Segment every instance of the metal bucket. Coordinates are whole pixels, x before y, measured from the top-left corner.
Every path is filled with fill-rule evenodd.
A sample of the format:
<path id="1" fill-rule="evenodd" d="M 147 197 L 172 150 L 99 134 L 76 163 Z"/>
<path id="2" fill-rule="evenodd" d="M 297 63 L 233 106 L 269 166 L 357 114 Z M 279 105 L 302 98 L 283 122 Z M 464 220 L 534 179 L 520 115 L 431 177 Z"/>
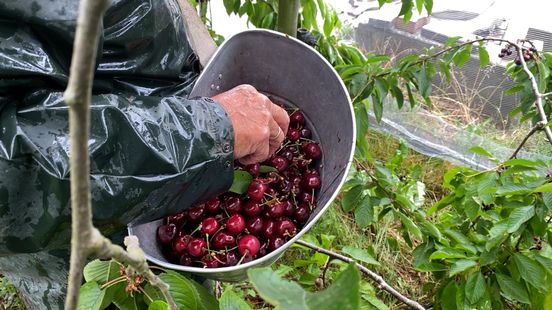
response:
<path id="1" fill-rule="evenodd" d="M 191 273 L 207 278 L 224 281 L 240 281 L 247 277 L 246 270 L 251 267 L 268 266 L 277 260 L 287 248 L 312 227 L 330 205 L 344 182 L 352 161 L 356 131 L 353 109 L 347 90 L 338 75 L 328 62 L 317 52 L 309 46 L 293 38 L 268 30 L 250 30 L 235 35 L 221 45 L 201 74 L 190 96 L 202 96 L 209 97 L 242 84 L 249 84 L 277 101 L 281 100 L 298 107 L 303 111 L 313 131 L 315 138 L 320 142 L 323 153 L 320 166 L 322 185 L 317 197 L 318 205 L 301 231 L 281 247 L 263 257 L 241 265 L 212 269 L 181 266 L 167 262 L 156 242 L 156 230 L 163 220 L 129 227 L 129 234 L 137 236 L 149 261 L 164 267 Z"/>

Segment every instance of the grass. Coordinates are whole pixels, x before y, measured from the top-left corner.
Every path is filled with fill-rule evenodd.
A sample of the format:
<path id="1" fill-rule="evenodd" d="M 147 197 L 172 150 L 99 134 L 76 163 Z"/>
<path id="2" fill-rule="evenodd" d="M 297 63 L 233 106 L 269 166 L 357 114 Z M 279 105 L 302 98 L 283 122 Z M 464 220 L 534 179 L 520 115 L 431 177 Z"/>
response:
<path id="1" fill-rule="evenodd" d="M 18 295 L 16 288 L 4 277 L 0 274 L 0 310 L 21 310 L 25 309 L 23 304 Z"/>

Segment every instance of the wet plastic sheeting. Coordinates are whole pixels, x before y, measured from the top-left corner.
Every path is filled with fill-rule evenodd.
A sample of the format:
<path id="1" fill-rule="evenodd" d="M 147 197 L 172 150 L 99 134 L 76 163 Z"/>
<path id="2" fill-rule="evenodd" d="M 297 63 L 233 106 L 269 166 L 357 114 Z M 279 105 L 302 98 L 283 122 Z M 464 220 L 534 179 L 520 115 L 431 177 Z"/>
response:
<path id="1" fill-rule="evenodd" d="M 95 222 L 107 234 L 119 231 L 128 224 L 150 221 L 190 206 L 198 199 L 225 191 L 231 185 L 233 166 L 233 132 L 224 110 L 209 98 L 186 99 L 197 77 L 197 58 L 188 44 L 176 0 L 121 0 L 113 2 L 104 19 L 102 36 L 98 48 L 98 59 L 92 99 L 90 135 L 92 204 Z M 67 248 L 70 234 L 70 219 L 68 109 L 61 96 L 67 81 L 78 1 L 2 0 L 0 4 L 0 273 L 6 274 L 27 296 L 31 305 L 56 308 L 60 305 L 42 303 L 39 287 L 49 287 L 44 280 L 59 267 L 47 252 Z M 47 275 L 33 280 L 33 272 Z"/>

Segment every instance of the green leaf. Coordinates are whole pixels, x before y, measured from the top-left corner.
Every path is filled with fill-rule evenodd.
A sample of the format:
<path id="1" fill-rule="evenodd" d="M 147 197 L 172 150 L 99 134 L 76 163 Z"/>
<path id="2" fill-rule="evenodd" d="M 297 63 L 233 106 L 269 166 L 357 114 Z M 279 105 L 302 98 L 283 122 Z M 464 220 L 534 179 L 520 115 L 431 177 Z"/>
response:
<path id="1" fill-rule="evenodd" d="M 519 229 L 521 225 L 533 217 L 535 213 L 534 206 L 529 206 L 515 208 L 511 213 L 508 219 L 508 233 L 512 233 L 518 230 Z"/>
<path id="2" fill-rule="evenodd" d="M 446 46 L 451 46 L 457 43 L 462 37 L 460 36 L 453 36 L 455 37 L 450 37 L 445 43 Z"/>
<path id="3" fill-rule="evenodd" d="M 522 302 L 520 303 L 530 304 L 529 296 L 526 289 L 523 285 L 506 275 L 497 272 L 496 277 L 501 290 L 501 295 L 510 300 L 517 301 Z"/>
<path id="4" fill-rule="evenodd" d="M 97 282 L 87 282 L 80 287 L 79 294 L 79 298 L 78 302 L 77 309 L 82 310 L 92 310 L 101 309 L 102 302 L 105 294 L 105 290 L 101 290 Z"/>
<path id="5" fill-rule="evenodd" d="M 245 171 L 241 170 L 235 170 L 234 173 L 234 177 L 233 182 L 229 190 L 231 192 L 237 193 L 238 194 L 242 194 L 246 192 L 248 187 L 253 179 L 252 175 Z"/>
<path id="6" fill-rule="evenodd" d="M 271 29 L 272 27 L 273 22 L 274 18 L 274 13 L 270 13 L 266 15 L 265 15 L 262 20 L 261 23 L 261 28 Z"/>
<path id="7" fill-rule="evenodd" d="M 437 227 L 437 226 L 432 223 L 432 222 L 425 220 L 423 222 L 422 220 L 421 226 L 425 232 L 426 232 L 433 237 L 438 240 L 440 240 L 442 239 L 442 235 L 440 231 Z"/>
<path id="8" fill-rule="evenodd" d="M 306 299 L 309 309 L 340 310 L 354 310 L 359 308 L 360 296 L 360 276 L 355 264 L 350 264 L 344 271 L 340 273 L 336 280 L 325 290 L 312 294 L 308 295 Z M 296 308 L 286 308 L 282 307 L 282 309 L 298 309 Z"/>
<path id="9" fill-rule="evenodd" d="M 541 192 L 545 193 L 552 192 L 552 183 L 547 183 L 547 184 L 540 186 L 534 190 L 532 191 L 535 192 Z"/>
<path id="10" fill-rule="evenodd" d="M 84 267 L 83 274 L 86 282 L 96 282 L 101 285 L 107 282 L 120 276 L 119 273 L 119 264 L 113 260 L 104 261 L 97 259 L 90 262 Z"/>
<path id="11" fill-rule="evenodd" d="M 446 247 L 448 248 L 443 248 L 439 250 L 434 252 L 430 255 L 429 260 L 441 259 L 462 258 L 467 258 L 466 253 L 462 250 Z"/>
<path id="12" fill-rule="evenodd" d="M 543 201 L 545 206 L 546 206 L 549 211 L 552 210 L 552 192 L 544 192 L 543 195 Z"/>
<path id="13" fill-rule="evenodd" d="M 178 305 L 180 309 L 206 309 L 204 310 L 218 308 L 218 302 L 210 292 L 204 287 L 176 272 L 172 271 L 167 271 L 158 275 L 163 281 L 169 285 L 169 291 L 177 305 Z"/>
<path id="14" fill-rule="evenodd" d="M 425 0 L 416 0 L 416 8 L 419 14 L 423 13 L 422 12 L 424 1 Z"/>
<path id="15" fill-rule="evenodd" d="M 161 300 L 154 300 L 153 302 L 149 304 L 148 310 L 167 310 L 169 309 L 168 305 L 165 301 Z"/>
<path id="16" fill-rule="evenodd" d="M 251 283 L 263 299 L 278 309 L 303 309 L 308 310 L 306 299 L 308 293 L 297 283 L 281 279 L 277 274 L 273 272 L 271 268 L 267 267 L 263 268 L 252 268 L 247 271 L 248 276 Z"/>
<path id="17" fill-rule="evenodd" d="M 473 260 L 465 259 L 460 259 L 456 261 L 455 261 L 450 270 L 449 275 L 451 277 L 457 274 L 465 271 L 477 265 L 477 262 Z"/>
<path id="18" fill-rule="evenodd" d="M 355 209 L 359 203 L 361 198 L 362 193 L 364 189 L 365 188 L 361 185 L 357 185 L 352 188 L 344 194 L 342 201 L 341 201 L 343 209 L 345 212 L 349 212 Z"/>
<path id="19" fill-rule="evenodd" d="M 470 148 L 469 147 L 469 151 L 475 153 L 476 153 L 489 158 L 494 158 L 494 156 L 489 152 L 483 148 L 479 146 L 475 146 Z"/>
<path id="20" fill-rule="evenodd" d="M 505 239 L 508 228 L 508 219 L 504 219 L 495 223 L 493 227 L 489 230 L 489 238 L 485 246 L 485 250 L 489 251 L 494 247 L 499 244 Z"/>
<path id="21" fill-rule="evenodd" d="M 552 259 L 549 258 L 541 255 L 540 254 L 536 254 L 538 255 L 535 255 L 535 259 L 550 272 L 552 272 Z"/>
<path id="22" fill-rule="evenodd" d="M 279 171 L 275 168 L 271 166 L 264 165 L 260 165 L 260 173 L 276 172 Z"/>
<path id="23" fill-rule="evenodd" d="M 374 207 L 372 204 L 371 198 L 369 195 L 365 195 L 360 203 L 355 210 L 354 213 L 356 223 L 358 224 L 360 228 L 365 228 L 373 222 L 374 218 Z"/>
<path id="24" fill-rule="evenodd" d="M 226 288 L 219 301 L 219 304 L 220 310 L 250 310 L 251 308 L 248 303 L 247 303 L 241 298 L 239 296 L 235 294 L 231 288 Z"/>
<path id="25" fill-rule="evenodd" d="M 405 83 L 405 85 L 407 89 L 407 93 L 409 100 L 410 106 L 413 107 L 417 105 L 416 99 L 413 94 L 412 91 L 411 87 L 409 83 Z"/>
<path id="26" fill-rule="evenodd" d="M 534 260 L 522 254 L 518 253 L 514 253 L 513 258 L 516 265 L 522 278 L 533 286 L 537 288 L 542 292 L 547 292 L 546 277 L 546 270 Z"/>
<path id="27" fill-rule="evenodd" d="M 395 99 L 396 99 L 398 108 L 400 109 L 403 107 L 404 103 L 404 96 L 400 88 L 399 88 L 395 85 L 391 85 L 390 90 L 391 93 Z"/>
<path id="28" fill-rule="evenodd" d="M 342 248 L 342 252 L 359 261 L 372 265 L 380 265 L 380 263 L 367 252 L 367 251 L 350 246 L 346 246 Z"/>
<path id="29" fill-rule="evenodd" d="M 472 44 L 468 44 L 458 50 L 455 54 L 453 58 L 453 61 L 456 66 L 461 67 L 469 61 L 471 57 Z"/>
<path id="30" fill-rule="evenodd" d="M 153 300 L 164 300 L 164 296 L 158 288 L 154 286 L 149 283 L 148 283 L 143 287 L 144 291 L 144 302 L 148 304 L 152 302 L 149 298 Z"/>
<path id="31" fill-rule="evenodd" d="M 481 69 L 489 64 L 489 55 L 485 47 L 482 44 L 478 46 L 478 49 L 480 64 Z"/>
<path id="32" fill-rule="evenodd" d="M 419 240 L 423 240 L 423 236 L 420 229 L 417 226 L 411 219 L 407 217 L 403 214 L 399 212 L 397 212 L 400 218 L 401 222 L 406 228 L 408 232 L 412 234 Z"/>
<path id="33" fill-rule="evenodd" d="M 227 14 L 229 15 L 234 12 L 235 12 L 234 9 L 236 0 L 225 0 L 223 1 Z"/>
<path id="34" fill-rule="evenodd" d="M 429 96 L 431 94 L 431 90 L 432 84 L 431 78 L 427 73 L 426 67 L 422 66 L 421 70 L 416 73 L 415 75 L 418 82 L 418 89 L 420 93 L 424 98 Z"/>
<path id="35" fill-rule="evenodd" d="M 468 300 L 472 305 L 477 303 L 486 293 L 486 284 L 483 276 L 481 272 L 477 271 L 478 272 L 473 273 L 468 277 L 465 288 L 465 295 Z"/>
<path id="36" fill-rule="evenodd" d="M 538 88 L 539 92 L 544 93 L 546 90 L 548 79 L 547 79 L 550 73 L 548 67 L 544 65 L 541 61 L 536 61 L 536 62 L 538 69 Z"/>
<path id="37" fill-rule="evenodd" d="M 424 0 L 424 5 L 429 16 L 432 12 L 433 4 L 433 0 Z"/>
<path id="38" fill-rule="evenodd" d="M 538 166 L 537 162 L 525 159 L 517 158 L 516 159 L 512 159 L 508 160 L 503 163 L 504 166 L 509 166 L 513 167 L 518 166 L 533 168 Z"/>

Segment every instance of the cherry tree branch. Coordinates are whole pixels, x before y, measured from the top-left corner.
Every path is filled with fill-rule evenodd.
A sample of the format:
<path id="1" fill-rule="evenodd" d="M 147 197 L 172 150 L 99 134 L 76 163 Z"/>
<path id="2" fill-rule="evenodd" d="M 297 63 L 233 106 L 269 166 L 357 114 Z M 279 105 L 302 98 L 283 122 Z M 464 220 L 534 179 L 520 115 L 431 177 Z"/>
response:
<path id="1" fill-rule="evenodd" d="M 138 241 L 131 238 L 127 240 L 128 252 L 118 246 L 114 245 L 93 226 L 90 195 L 90 169 L 88 145 L 90 126 L 90 105 L 96 55 L 103 15 L 110 4 L 110 0 L 82 0 L 80 4 L 75 37 L 68 85 L 63 97 L 69 108 L 70 162 L 71 172 L 70 176 L 72 225 L 70 266 L 67 295 L 65 303 L 65 309 L 76 309 L 78 304 L 79 291 L 82 280 L 84 265 L 87 257 L 95 254 L 103 258 L 114 258 L 120 262 L 128 264 L 138 273 L 144 275 L 152 285 L 156 285 L 160 289 L 171 309 L 178 309 L 169 293 L 168 286 L 159 279 L 148 267 L 143 253 L 138 245 Z"/>
<path id="2" fill-rule="evenodd" d="M 549 94 L 544 94 L 540 93 L 535 77 L 528 67 L 526 62 L 523 56 L 522 46 L 518 44 L 513 44 L 516 49 L 518 54 L 518 58 L 520 59 L 523 70 L 528 76 L 529 81 L 530 81 L 533 93 L 535 97 L 535 104 L 539 113 L 542 122 L 545 124 L 543 128 L 548 139 L 551 144 L 552 142 L 552 131 L 548 125 L 548 119 L 543 107 L 543 99 Z"/>
<path id="3" fill-rule="evenodd" d="M 528 139 L 536 132 L 540 130 L 543 130 L 546 126 L 545 122 L 539 121 L 524 138 L 516 149 L 510 157 L 510 159 L 516 158 L 516 157 L 518 153 L 522 148 Z"/>
<path id="4" fill-rule="evenodd" d="M 410 299 L 400 293 L 386 282 L 381 276 L 370 270 L 364 266 L 360 264 L 355 262 L 355 260 L 340 254 L 301 240 L 297 240 L 296 243 L 309 248 L 318 252 L 325 254 L 329 256 L 333 259 L 337 259 L 349 263 L 354 263 L 359 270 L 369 277 L 372 280 L 378 284 L 378 288 L 383 289 L 403 303 L 413 309 L 424 310 L 425 308 L 417 302 Z"/>

